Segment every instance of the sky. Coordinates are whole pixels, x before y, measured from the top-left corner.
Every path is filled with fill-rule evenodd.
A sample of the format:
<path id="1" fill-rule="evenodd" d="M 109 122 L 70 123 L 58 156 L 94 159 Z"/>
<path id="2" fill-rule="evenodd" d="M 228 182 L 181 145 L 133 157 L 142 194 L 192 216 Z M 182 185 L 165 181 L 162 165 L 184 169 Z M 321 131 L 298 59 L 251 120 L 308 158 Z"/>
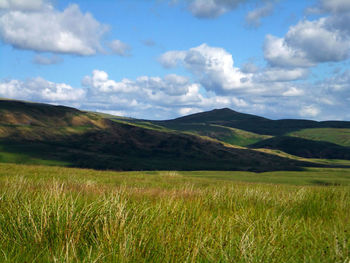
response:
<path id="1" fill-rule="evenodd" d="M 103 112 L 121 116 L 149 119 L 169 119 L 197 112 L 227 107 L 240 112 L 254 114 L 274 119 L 292 118 L 322 120 L 350 120 L 350 0 L 134 0 L 0 0 L 0 97 L 5 98 L 70 106 L 85 110 Z"/>

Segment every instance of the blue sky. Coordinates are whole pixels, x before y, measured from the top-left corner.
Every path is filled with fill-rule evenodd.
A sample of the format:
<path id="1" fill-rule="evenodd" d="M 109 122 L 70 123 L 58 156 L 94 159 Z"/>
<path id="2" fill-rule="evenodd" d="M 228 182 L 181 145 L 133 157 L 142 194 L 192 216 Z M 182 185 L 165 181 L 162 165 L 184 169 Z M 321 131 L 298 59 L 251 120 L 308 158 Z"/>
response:
<path id="1" fill-rule="evenodd" d="M 72 106 L 85 110 L 98 111 L 139 118 L 165 119 L 216 108 L 228 107 L 238 111 L 260 115 L 274 119 L 287 118 L 303 118 L 320 120 L 333 119 L 350 120 L 350 0 L 317 0 L 313 1 L 271 0 L 258 1 L 248 0 L 133 0 L 86 0 L 82 1 L 18 0 L 0 0 L 0 97 Z"/>

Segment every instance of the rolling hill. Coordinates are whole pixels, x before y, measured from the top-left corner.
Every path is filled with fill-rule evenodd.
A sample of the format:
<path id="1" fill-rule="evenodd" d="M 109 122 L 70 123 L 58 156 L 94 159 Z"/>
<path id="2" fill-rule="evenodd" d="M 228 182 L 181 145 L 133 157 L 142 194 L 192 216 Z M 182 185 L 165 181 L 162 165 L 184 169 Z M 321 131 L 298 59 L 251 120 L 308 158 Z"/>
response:
<path id="1" fill-rule="evenodd" d="M 291 156 L 310 158 L 335 159 L 350 160 L 350 149 L 348 145 L 350 138 L 350 122 L 340 121 L 319 122 L 306 120 L 272 120 L 254 115 L 241 113 L 225 108 L 190 115 L 171 120 L 161 121 L 140 120 L 84 111 L 68 107 L 9 100 L 0 100 L 0 162 L 31 163 L 39 163 L 101 169 L 126 170 L 252 170 L 256 171 L 296 169 L 301 166 L 314 165 L 300 162 Z M 261 151 L 261 149 L 272 149 L 273 151 Z M 274 150 L 287 153 L 281 155 Z"/>
<path id="2" fill-rule="evenodd" d="M 350 160 L 350 148 L 331 143 L 330 142 L 309 140 L 301 138 L 285 136 L 278 136 L 265 140 L 261 141 L 257 143 L 250 145 L 251 148 L 259 148 L 276 149 L 294 155 L 307 158 L 337 159 Z"/>
<path id="3" fill-rule="evenodd" d="M 350 147 L 350 122 L 344 121 L 324 121 L 320 122 L 309 120 L 288 119 L 276 120 L 272 120 L 254 115 L 241 113 L 225 108 L 201 113 L 197 113 L 171 120 L 161 121 L 152 121 L 152 123 L 169 129 L 203 135 L 234 145 L 243 146 L 251 148 L 262 148 L 278 150 L 301 157 L 312 158 L 345 159 L 349 160 Z"/>
<path id="4" fill-rule="evenodd" d="M 313 165 L 304 162 L 300 162 L 248 149 L 240 149 L 226 146 L 222 143 L 193 135 L 171 130 L 161 131 L 154 128 L 146 128 L 139 125 L 127 123 L 127 119 L 122 122 L 113 121 L 98 114 L 80 111 L 69 107 L 5 100 L 1 100 L 0 105 L 0 162 L 40 163 L 100 169 L 127 170 L 244 170 L 258 171 L 298 169 L 302 166 Z"/>
<path id="5" fill-rule="evenodd" d="M 176 128 L 176 126 L 182 126 L 188 124 L 212 124 L 235 128 L 251 132 L 262 135 L 272 135 L 270 136 L 282 135 L 303 129 L 318 128 L 343 128 L 350 129 L 350 122 L 346 121 L 323 121 L 319 122 L 310 120 L 294 119 L 289 119 L 273 120 L 249 114 L 240 113 L 227 108 L 222 109 L 217 109 L 206 112 L 193 114 L 171 120 L 161 121 L 153 121 L 153 123 L 163 126 L 168 127 Z"/>
<path id="6" fill-rule="evenodd" d="M 290 133 L 289 136 L 292 136 L 311 140 L 318 141 L 322 141 L 329 142 L 343 146 L 350 147 L 350 129 L 332 128 L 315 128 L 313 129 L 305 129 Z"/>

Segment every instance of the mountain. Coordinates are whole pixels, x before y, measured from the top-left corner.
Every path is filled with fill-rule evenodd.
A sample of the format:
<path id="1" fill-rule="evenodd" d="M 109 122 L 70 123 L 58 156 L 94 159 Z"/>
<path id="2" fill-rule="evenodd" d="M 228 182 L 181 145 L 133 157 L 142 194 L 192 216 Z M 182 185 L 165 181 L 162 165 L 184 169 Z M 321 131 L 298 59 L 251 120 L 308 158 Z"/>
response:
<path id="1" fill-rule="evenodd" d="M 249 114 L 239 113 L 227 108 L 217 109 L 211 111 L 200 113 L 190 115 L 171 120 L 163 121 L 153 121 L 153 123 L 167 127 L 173 128 L 180 127 L 191 124 L 196 124 L 219 125 L 243 130 L 262 135 L 272 135 L 270 136 L 282 135 L 303 129 L 318 128 L 350 128 L 350 122 L 342 121 L 326 121 L 320 122 L 309 120 L 289 119 L 273 120 Z"/>
<path id="2" fill-rule="evenodd" d="M 9 100 L 0 100 L 0 162 L 39 163 L 103 169 L 126 170 L 252 170 L 257 171 L 294 169 L 313 164 L 296 162 L 296 158 L 288 159 L 282 157 L 292 158 L 287 154 L 307 158 L 318 158 L 350 160 L 350 122 L 340 121 L 319 122 L 307 120 L 272 120 L 254 115 L 241 113 L 225 108 L 190 115 L 171 120 L 161 121 L 141 120 L 83 111 L 69 107 Z M 285 152 L 282 156 L 274 151 L 262 154 L 261 149 L 270 149 Z"/>
<path id="3" fill-rule="evenodd" d="M 223 108 L 221 109 L 215 109 L 210 111 L 198 113 L 193 114 L 167 121 L 167 123 L 208 123 L 223 124 L 230 123 L 234 121 L 255 121 L 260 120 L 258 121 L 268 120 L 268 119 L 261 117 L 249 114 L 241 113 L 235 111 L 228 108 Z"/>
<path id="4" fill-rule="evenodd" d="M 278 150 L 301 157 L 314 158 L 341 159 L 349 159 L 350 145 L 350 122 L 344 121 L 326 121 L 320 122 L 309 120 L 287 119 L 277 120 L 273 120 L 249 114 L 240 113 L 226 108 L 201 113 L 197 113 L 171 120 L 161 121 L 152 121 L 152 124 L 164 127 L 165 128 L 209 137 L 229 144 L 248 147 L 253 149 L 258 148 L 273 149 Z"/>
<path id="5" fill-rule="evenodd" d="M 149 122 L 132 120 L 94 113 L 80 111 L 76 109 L 67 107 L 18 101 L 0 100 L 0 162 L 38 163 L 102 169 L 125 170 L 245 170 L 258 171 L 299 169 L 303 166 L 313 165 L 311 163 L 301 162 L 244 148 L 227 147 L 221 142 L 208 138 L 167 129 Z M 221 118 L 229 118 L 228 115 Z"/>

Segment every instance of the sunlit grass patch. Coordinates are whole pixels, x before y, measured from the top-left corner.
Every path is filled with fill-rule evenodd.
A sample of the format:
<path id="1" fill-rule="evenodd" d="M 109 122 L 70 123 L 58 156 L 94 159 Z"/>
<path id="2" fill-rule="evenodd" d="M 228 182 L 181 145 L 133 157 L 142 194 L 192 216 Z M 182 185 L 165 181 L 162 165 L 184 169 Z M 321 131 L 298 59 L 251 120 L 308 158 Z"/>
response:
<path id="1" fill-rule="evenodd" d="M 176 172 L 172 171 L 136 172 L 107 172 L 53 167 L 0 164 L 0 262 L 347 262 L 350 258 L 350 186 L 297 185 L 262 183 L 253 183 L 253 179 L 258 180 L 259 176 L 275 178 L 279 174 L 283 178 L 283 172 L 265 175 L 239 172 Z M 317 169 L 299 173 L 300 177 L 316 178 L 318 171 L 321 178 L 332 177 L 332 173 L 348 178 L 347 170 L 328 170 Z M 298 174 L 289 174 L 292 183 Z M 244 182 L 245 177 L 249 178 L 249 182 Z"/>

